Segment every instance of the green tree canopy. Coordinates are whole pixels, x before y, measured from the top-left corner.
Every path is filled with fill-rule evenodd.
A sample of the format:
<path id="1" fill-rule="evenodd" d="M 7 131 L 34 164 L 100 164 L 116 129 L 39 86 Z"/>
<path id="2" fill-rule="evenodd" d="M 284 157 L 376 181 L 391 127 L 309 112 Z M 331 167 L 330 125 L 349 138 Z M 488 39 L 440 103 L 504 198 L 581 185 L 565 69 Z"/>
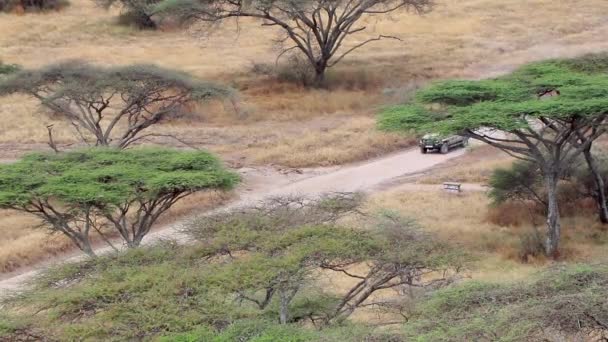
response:
<path id="1" fill-rule="evenodd" d="M 65 234 L 81 249 L 89 254 L 93 253 L 90 244 L 91 233 L 96 232 L 104 237 L 108 234 L 118 233 L 129 247 L 138 246 L 158 217 L 179 200 L 197 191 L 218 189 L 223 190 L 230 189 L 238 180 L 237 175 L 224 169 L 217 158 L 206 152 L 178 152 L 165 149 L 136 149 L 122 151 L 105 147 L 57 154 L 30 154 L 17 163 L 0 166 L 0 208 L 15 209 L 33 214 L 42 219 L 48 229 Z"/>
<path id="2" fill-rule="evenodd" d="M 229 89 L 205 82 L 179 71 L 170 70 L 151 65 L 139 65 L 112 67 L 95 66 L 79 61 L 68 61 L 33 70 L 24 70 L 12 75 L 0 82 L 0 95 L 15 93 L 21 93 L 29 95 L 40 101 L 43 106 L 51 110 L 54 115 L 63 119 L 73 127 L 81 140 L 95 145 L 125 148 L 134 143 L 155 134 L 141 134 L 147 128 L 164 120 L 178 117 L 183 114 L 188 104 L 207 99 L 227 96 L 231 93 Z"/>
<path id="3" fill-rule="evenodd" d="M 337 215 L 352 215 L 357 203 L 355 196 L 328 196 L 320 199 L 268 201 L 256 206 L 206 214 L 187 227 L 195 239 L 185 245 L 167 242 L 61 266 L 46 272 L 34 283 L 35 287 L 5 303 L 6 315 L 0 314 L 0 337 L 4 315 L 9 337 L 20 336 L 13 322 L 19 322 L 25 332 L 35 331 L 60 341 L 77 339 L 85 336 L 93 340 L 130 340 L 143 338 L 156 341 L 159 336 L 167 336 L 163 341 L 370 341 L 370 338 L 330 337 L 329 330 L 350 325 L 348 317 L 355 311 L 361 309 L 368 313 L 404 313 L 412 299 L 458 279 L 456 272 L 468 260 L 460 248 L 454 248 L 414 225 L 393 215 L 366 215 L 357 220 L 340 220 L 355 226 L 338 226 L 334 220 Z M 293 338 L 292 334 L 257 339 L 269 322 L 273 325 L 281 322 L 284 329 L 296 329 L 316 336 L 309 339 Z M 264 323 L 261 327 L 251 326 L 238 333 L 246 325 Z M 309 216 L 300 215 L 298 208 L 303 209 Z M 331 286 L 328 280 L 338 282 L 340 286 Z M 206 329 L 204 337 L 195 332 Z M 175 338 L 183 333 L 184 339 Z"/>
<path id="4" fill-rule="evenodd" d="M 596 72 L 602 69 L 592 69 L 593 73 L 577 67 L 578 60 L 554 60 L 525 66 L 511 74 L 494 79 L 477 81 L 457 80 L 440 81 L 418 92 L 412 103 L 387 109 L 379 117 L 379 127 L 384 130 L 395 131 L 413 130 L 420 132 L 432 131 L 447 134 L 465 133 L 483 138 L 487 136 L 474 130 L 487 128 L 515 134 L 519 130 L 534 129 L 535 120 L 570 120 L 576 118 L 581 121 L 600 120 L 608 111 L 608 75 Z M 559 92 L 558 96 L 549 97 L 553 92 Z M 501 140 L 495 139 L 497 143 Z"/>
<path id="5" fill-rule="evenodd" d="M 276 304 L 280 323 L 286 323 L 309 318 L 315 325 L 329 325 L 344 321 L 360 307 L 377 305 L 386 309 L 394 309 L 393 304 L 375 300 L 375 293 L 383 289 L 409 290 L 439 287 L 451 283 L 455 274 L 465 264 L 466 255 L 439 241 L 421 229 L 413 222 L 390 213 L 370 215 L 361 221 L 366 229 L 349 229 L 336 226 L 339 218 L 358 213 L 360 203 L 357 197 L 333 194 L 319 199 L 283 198 L 241 210 L 202 216 L 185 229 L 201 243 L 206 255 L 215 259 L 230 256 L 230 264 L 217 265 L 207 281 L 219 290 L 226 291 L 241 301 L 251 303 L 261 310 L 267 310 L 270 305 Z M 312 285 L 319 279 L 321 269 L 326 274 L 336 273 L 354 282 L 343 294 L 323 293 L 323 300 L 301 306 L 302 295 L 310 295 Z M 361 269 L 354 267 L 363 263 L 367 266 Z"/>
<path id="6" fill-rule="evenodd" d="M 561 225 L 556 191 L 558 180 L 568 165 L 590 148 L 593 142 L 606 131 L 605 120 L 608 115 L 608 55 L 593 55 L 577 59 L 565 60 L 553 60 L 527 65 L 506 76 L 481 81 L 453 80 L 437 82 L 418 92 L 411 103 L 387 109 L 380 116 L 378 124 L 381 129 L 395 131 L 433 132 L 443 134 L 462 134 L 496 147 L 515 157 L 538 165 L 544 178 L 547 195 L 548 231 L 546 250 L 549 255 L 557 255 Z"/>

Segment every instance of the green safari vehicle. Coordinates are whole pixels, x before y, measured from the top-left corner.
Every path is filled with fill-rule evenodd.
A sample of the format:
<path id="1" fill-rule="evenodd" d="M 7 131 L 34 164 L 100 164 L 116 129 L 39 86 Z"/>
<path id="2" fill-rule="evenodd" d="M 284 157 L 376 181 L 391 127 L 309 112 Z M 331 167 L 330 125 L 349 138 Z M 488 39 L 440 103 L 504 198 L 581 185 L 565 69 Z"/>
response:
<path id="1" fill-rule="evenodd" d="M 443 154 L 447 154 L 452 148 L 459 147 L 464 147 L 468 145 L 468 137 L 457 135 L 446 137 L 441 137 L 436 134 L 426 134 L 420 139 L 419 144 L 420 150 L 422 154 L 426 154 L 430 151 L 438 151 Z"/>

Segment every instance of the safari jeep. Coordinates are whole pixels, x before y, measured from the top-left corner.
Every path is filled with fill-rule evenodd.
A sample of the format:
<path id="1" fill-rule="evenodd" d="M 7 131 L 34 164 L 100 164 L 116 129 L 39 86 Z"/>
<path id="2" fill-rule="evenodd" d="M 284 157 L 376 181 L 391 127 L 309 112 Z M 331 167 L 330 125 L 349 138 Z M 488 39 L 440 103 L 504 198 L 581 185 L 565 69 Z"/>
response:
<path id="1" fill-rule="evenodd" d="M 455 135 L 444 138 L 442 138 L 436 134 L 428 134 L 423 136 L 419 143 L 421 153 L 425 154 L 429 151 L 438 151 L 443 154 L 449 153 L 449 150 L 455 147 L 464 147 L 468 145 L 468 137 L 458 136 L 460 135 Z"/>

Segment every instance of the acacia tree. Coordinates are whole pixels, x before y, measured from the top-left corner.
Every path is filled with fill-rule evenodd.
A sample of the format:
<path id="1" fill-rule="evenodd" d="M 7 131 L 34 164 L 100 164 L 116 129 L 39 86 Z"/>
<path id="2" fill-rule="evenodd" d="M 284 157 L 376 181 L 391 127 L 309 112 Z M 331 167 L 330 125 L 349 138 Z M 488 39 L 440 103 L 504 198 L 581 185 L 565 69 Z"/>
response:
<path id="1" fill-rule="evenodd" d="M 179 152 L 163 149 L 138 149 L 122 150 L 103 148 L 85 150 L 55 154 L 32 154 L 13 164 L 0 166 L 0 208 L 16 210 L 34 215 L 41 219 L 44 227 L 52 232 L 64 234 L 81 250 L 91 256 L 95 255 L 91 245 L 91 239 L 95 233 L 112 247 L 111 238 L 118 235 L 127 247 L 137 247 L 161 215 L 181 199 L 197 191 L 230 189 L 239 179 L 236 175 L 224 169 L 215 157 L 206 152 Z"/>
<path id="2" fill-rule="evenodd" d="M 183 73 L 149 65 L 140 65 L 104 68 L 77 61 L 71 61 L 53 65 L 37 70 L 25 70 L 12 75 L 0 83 L 0 95 L 19 93 L 27 94 L 40 101 L 41 105 L 52 111 L 53 115 L 65 120 L 71 125 L 81 140 L 89 145 L 125 148 L 141 140 L 158 134 L 144 134 L 149 127 L 165 120 L 176 118 L 183 114 L 187 105 L 197 101 L 228 95 L 230 90 L 198 80 Z"/>
<path id="3" fill-rule="evenodd" d="M 437 287 L 451 282 L 452 277 L 463 264 L 463 255 L 434 239 L 410 222 L 393 215 L 367 216 L 366 229 L 353 229 L 337 226 L 338 220 L 344 216 L 358 214 L 361 197 L 355 194 L 330 194 L 317 199 L 305 198 L 280 198 L 265 202 L 260 205 L 201 217 L 186 228 L 187 232 L 201 243 L 205 255 L 215 259 L 229 257 L 224 263 L 216 263 L 207 280 L 210 286 L 233 296 L 237 301 L 250 303 L 260 310 L 268 310 L 274 303 L 278 308 L 278 321 L 283 324 L 308 319 L 318 327 L 342 322 L 362 307 L 385 307 L 391 304 L 374 297 L 378 291 L 403 287 Z M 320 303 L 305 310 L 296 310 L 298 297 L 310 298 L 310 290 L 316 286 L 320 270 L 349 278 L 354 284 L 341 294 L 316 293 L 322 298 Z M 369 267 L 357 270 L 353 267 L 363 263 Z"/>
<path id="4" fill-rule="evenodd" d="M 213 23 L 231 18 L 248 17 L 259 19 L 263 26 L 278 27 L 284 35 L 278 40 L 283 46 L 279 58 L 287 52 L 296 50 L 303 54 L 315 71 L 315 80 L 317 87 L 324 82 L 326 70 L 335 65 L 353 51 L 372 42 L 387 38 L 398 39 L 397 37 L 382 35 L 345 47 L 346 42 L 350 36 L 366 31 L 367 26 L 359 23 L 366 17 L 386 14 L 400 10 L 412 10 L 418 13 L 423 13 L 431 9 L 433 0 L 163 0 L 158 6 L 158 12 L 177 16 L 188 22 L 195 21 Z"/>
<path id="5" fill-rule="evenodd" d="M 547 200 L 547 238 L 545 244 L 546 255 L 558 256 L 561 227 L 557 195 L 557 184 L 564 171 L 598 138 L 605 133 L 604 123 L 608 113 L 608 76 L 604 74 L 590 74 L 572 67 L 570 61 L 558 61 L 531 64 L 509 75 L 495 79 L 478 81 L 453 81 L 439 82 L 418 93 L 414 103 L 386 110 L 380 118 L 379 126 L 385 130 L 404 131 L 412 130 L 435 131 L 444 134 L 463 134 L 500 149 L 514 157 L 537 165 L 543 177 Z"/>

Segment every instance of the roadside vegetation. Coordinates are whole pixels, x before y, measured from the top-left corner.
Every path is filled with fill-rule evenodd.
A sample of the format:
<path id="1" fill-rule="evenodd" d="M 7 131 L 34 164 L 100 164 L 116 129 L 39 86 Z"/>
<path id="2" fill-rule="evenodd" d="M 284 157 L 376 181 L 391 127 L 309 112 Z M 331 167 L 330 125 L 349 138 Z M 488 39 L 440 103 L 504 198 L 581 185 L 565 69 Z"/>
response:
<path id="1" fill-rule="evenodd" d="M 279 198 L 253 207 L 201 217 L 188 225 L 187 232 L 197 241 L 191 246 L 182 246 L 169 242 L 153 247 L 143 248 L 60 267 L 43 275 L 32 290 L 4 301 L 6 311 L 18 316 L 9 316 L 5 336 L 20 338 L 24 332 L 41 334 L 51 340 L 69 340 L 83 338 L 94 340 L 205 340 L 272 340 L 293 335 L 299 340 L 354 338 L 362 341 L 372 334 L 382 341 L 382 332 L 373 333 L 364 326 L 348 329 L 352 317 L 361 312 L 375 313 L 403 321 L 407 304 L 425 292 L 454 282 L 467 262 L 465 254 L 438 240 L 411 221 L 389 213 L 373 213 L 360 217 L 360 196 L 353 194 L 336 194 L 313 200 L 302 198 Z M 11 321 L 20 321 L 24 329 L 10 329 Z"/>
<path id="2" fill-rule="evenodd" d="M 589 0 L 587 6 L 556 1 L 484 0 L 88 0 L 80 2 L 0 0 L 0 114 L 0 160 L 0 213 L 0 275 L 45 261 L 54 265 L 13 292 L 0 292 L 0 340 L 14 341 L 397 342 L 414 341 L 580 341 L 608 339 L 608 188 L 607 179 L 608 61 L 606 38 L 608 2 Z M 462 135 L 477 140 L 462 157 L 400 180 L 368 196 L 358 193 L 329 193 L 313 197 L 281 196 L 223 209 L 241 178 L 235 169 L 254 178 L 261 172 L 309 175 L 319 170 L 283 169 L 342 165 L 414 146 L 420 134 Z M 157 227 L 180 220 L 179 231 L 156 241 L 143 241 Z M 459 193 L 440 190 L 442 182 L 468 182 Z M 80 262 L 62 263 L 60 258 L 76 251 L 84 253 Z M 260 184 L 246 184 L 243 193 L 253 199 Z M 42 147 L 48 151 L 21 152 Z"/>

